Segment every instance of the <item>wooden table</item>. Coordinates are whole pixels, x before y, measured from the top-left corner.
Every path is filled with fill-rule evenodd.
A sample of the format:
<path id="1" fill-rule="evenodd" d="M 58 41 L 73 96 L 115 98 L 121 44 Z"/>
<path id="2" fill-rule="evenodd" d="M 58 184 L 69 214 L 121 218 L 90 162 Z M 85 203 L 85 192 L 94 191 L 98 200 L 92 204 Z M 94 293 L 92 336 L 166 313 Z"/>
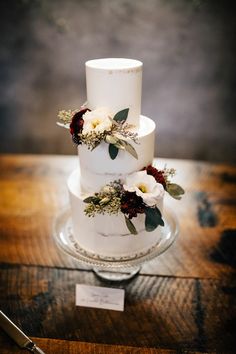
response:
<path id="1" fill-rule="evenodd" d="M 15 155 L 3 155 L 0 159 L 0 248 L 1 275 L 0 288 L 1 309 L 32 338 L 47 353 L 67 354 L 74 353 L 166 353 L 186 352 L 191 353 L 201 352 L 220 353 L 236 352 L 236 279 L 235 275 L 236 261 L 236 188 L 236 167 L 181 160 L 158 159 L 159 167 L 166 163 L 178 171 L 176 181 L 185 187 L 186 194 L 181 202 L 169 200 L 178 217 L 180 224 L 180 235 L 174 245 L 164 254 L 142 268 L 141 274 L 132 280 L 116 284 L 102 282 L 89 270 L 80 269 L 80 265 L 74 260 L 57 249 L 52 236 L 53 221 L 62 208 L 68 204 L 66 181 L 68 176 L 78 163 L 76 157 Z M 125 312 L 75 307 L 75 283 L 125 288 Z M 2 354 L 23 353 L 5 333 L 1 331 L 0 346 Z"/>

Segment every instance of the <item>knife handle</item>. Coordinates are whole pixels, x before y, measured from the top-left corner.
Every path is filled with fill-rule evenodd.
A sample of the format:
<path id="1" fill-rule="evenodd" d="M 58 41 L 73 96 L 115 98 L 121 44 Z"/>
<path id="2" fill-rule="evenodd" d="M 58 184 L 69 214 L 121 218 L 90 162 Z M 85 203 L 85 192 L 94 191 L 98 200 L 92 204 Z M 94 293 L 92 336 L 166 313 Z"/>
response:
<path id="1" fill-rule="evenodd" d="M 36 346 L 36 344 L 31 341 L 30 338 L 25 335 L 23 331 L 19 328 L 1 311 L 0 312 L 0 326 L 21 348 L 24 348 L 36 354 L 45 354 L 40 348 Z"/>
<path id="2" fill-rule="evenodd" d="M 45 354 L 45 352 L 43 352 L 39 347 L 38 348 L 36 344 L 33 344 L 33 346 L 27 346 L 26 348 L 30 351 L 35 354 Z"/>
<path id="3" fill-rule="evenodd" d="M 1 310 L 0 313 L 0 326 L 21 348 L 26 347 L 32 341 L 10 320 Z"/>

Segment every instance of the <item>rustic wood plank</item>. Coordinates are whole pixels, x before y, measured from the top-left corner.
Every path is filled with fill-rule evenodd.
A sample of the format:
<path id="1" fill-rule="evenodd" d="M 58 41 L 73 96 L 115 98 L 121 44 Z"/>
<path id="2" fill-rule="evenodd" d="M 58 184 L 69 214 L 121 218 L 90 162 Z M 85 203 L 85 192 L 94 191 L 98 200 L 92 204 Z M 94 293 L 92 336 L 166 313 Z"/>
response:
<path id="1" fill-rule="evenodd" d="M 32 337 L 32 339 L 40 348 L 44 350 L 46 354 L 76 354 L 80 353 L 93 354 L 114 354 L 112 353 L 121 354 L 176 354 L 181 352 L 174 350 L 163 349 L 132 347 L 117 346 L 101 344 L 93 343 L 89 343 L 74 341 L 68 341 L 64 340 L 36 338 Z M 3 334 L 3 338 L 0 337 L 1 354 L 22 354 L 22 349 L 19 349 L 11 340 L 7 338 Z M 181 351 L 182 353 L 189 354 L 197 354 L 200 352 L 192 351 Z M 212 354 L 215 352 L 211 352 Z"/>
<path id="2" fill-rule="evenodd" d="M 0 291 L 0 305 L 4 312 L 30 336 L 59 339 L 74 340 L 85 342 L 124 346 L 157 348 L 208 352 L 215 351 L 222 353 L 233 351 L 236 346 L 235 334 L 236 304 L 235 292 L 236 286 L 235 279 L 230 277 L 223 280 L 146 276 L 140 276 L 126 283 L 115 284 L 107 283 L 107 286 L 124 288 L 126 292 L 124 312 L 85 308 L 75 306 L 75 283 L 81 283 L 97 285 L 105 285 L 90 272 L 42 267 L 2 264 L 1 268 Z"/>
<path id="3" fill-rule="evenodd" d="M 144 266 L 142 270 L 143 274 L 154 274 L 189 277 L 220 278 L 234 271 L 234 266 L 232 250 L 236 248 L 236 237 L 233 237 L 236 229 L 236 190 L 235 186 L 236 176 L 236 167 L 189 161 L 158 159 L 159 166 L 167 165 L 176 168 L 178 172 L 176 180 L 186 188 L 186 194 L 181 202 L 169 198 L 168 202 L 177 215 L 180 223 L 180 234 L 176 243 L 163 255 L 159 257 L 153 262 Z M 66 186 L 66 180 L 69 174 L 76 166 L 78 162 L 76 157 L 8 155 L 0 157 L 0 231 L 1 239 L 0 262 L 8 262 L 72 268 L 79 268 L 78 263 L 60 252 L 55 245 L 52 236 L 52 226 L 56 216 L 61 209 L 68 204 L 68 198 Z"/>

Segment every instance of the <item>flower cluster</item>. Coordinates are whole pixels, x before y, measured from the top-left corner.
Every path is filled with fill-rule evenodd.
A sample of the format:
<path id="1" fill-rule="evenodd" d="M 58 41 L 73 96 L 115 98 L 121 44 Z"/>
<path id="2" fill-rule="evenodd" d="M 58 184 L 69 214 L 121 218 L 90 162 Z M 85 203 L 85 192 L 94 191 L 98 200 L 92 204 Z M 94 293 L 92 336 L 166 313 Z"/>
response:
<path id="1" fill-rule="evenodd" d="M 72 136 L 72 141 L 73 139 L 74 143 L 78 145 L 81 144 L 81 140 L 80 140 L 79 136 L 82 132 L 84 123 L 84 119 L 83 118 L 84 114 L 90 110 L 86 109 L 83 109 L 78 112 L 75 113 L 72 118 L 70 125 L 70 132 Z"/>
<path id="2" fill-rule="evenodd" d="M 92 110 L 83 107 L 81 110 L 73 111 L 72 110 L 66 111 L 64 110 L 59 112 L 58 116 L 60 121 L 59 125 L 69 128 L 71 133 L 73 142 L 78 145 L 83 144 L 87 145 L 88 149 L 93 150 L 103 141 L 109 145 L 109 154 L 112 159 L 115 159 L 119 151 L 120 150 L 124 150 L 131 154 L 134 158 L 138 158 L 137 154 L 134 148 L 127 140 L 131 140 L 135 143 L 137 143 L 137 133 L 132 131 L 133 126 L 125 122 L 128 116 L 129 108 L 125 109 L 113 115 L 107 107 L 102 107 Z"/>
<path id="3" fill-rule="evenodd" d="M 125 191 L 122 195 L 121 198 L 120 209 L 122 213 L 126 215 L 129 219 L 132 219 L 133 217 L 137 217 L 138 214 L 141 214 L 145 212 L 145 205 L 142 198 L 139 196 L 134 192 Z"/>
<path id="4" fill-rule="evenodd" d="M 122 186 L 121 182 L 119 181 L 114 181 L 109 184 L 104 186 L 100 191 L 100 192 L 94 194 L 94 196 L 90 196 L 85 199 L 84 198 L 84 202 L 88 204 L 85 209 L 84 211 L 87 216 L 92 217 L 96 215 L 97 214 L 104 214 L 106 213 L 110 215 L 119 213 L 120 208 L 121 204 Z"/>
<path id="5" fill-rule="evenodd" d="M 145 214 L 145 227 L 146 231 L 154 231 L 159 225 L 164 227 L 164 223 L 161 212 L 157 206 L 158 202 L 163 198 L 165 190 L 172 196 L 177 199 L 180 199 L 184 191 L 181 187 L 176 184 L 172 184 L 169 179 L 173 176 L 174 171 L 173 169 L 169 170 L 158 170 L 151 165 L 146 167 L 142 170 L 131 174 L 126 177 L 124 181 L 115 181 L 105 186 L 97 193 L 85 199 L 84 201 L 87 205 L 84 210 L 86 215 L 90 216 L 94 216 L 97 214 L 117 214 L 120 212 L 124 214 L 126 224 L 130 232 L 137 235 L 137 231 L 131 219 L 136 217 L 140 214 Z"/>
<path id="6" fill-rule="evenodd" d="M 145 169 L 147 173 L 147 174 L 153 176 L 155 178 L 156 182 L 162 184 L 165 189 L 166 185 L 166 180 L 164 170 L 158 170 L 154 167 L 150 165 L 143 169 Z"/>
<path id="7" fill-rule="evenodd" d="M 176 170 L 172 168 L 170 169 L 165 168 L 162 170 L 158 170 L 154 167 L 150 165 L 144 168 L 145 171 L 146 169 L 147 174 L 152 176 L 155 178 L 156 182 L 162 184 L 164 189 L 174 198 L 180 200 L 182 195 L 184 194 L 184 191 L 182 187 L 177 184 L 171 182 L 171 178 L 175 176 L 176 172 Z"/>

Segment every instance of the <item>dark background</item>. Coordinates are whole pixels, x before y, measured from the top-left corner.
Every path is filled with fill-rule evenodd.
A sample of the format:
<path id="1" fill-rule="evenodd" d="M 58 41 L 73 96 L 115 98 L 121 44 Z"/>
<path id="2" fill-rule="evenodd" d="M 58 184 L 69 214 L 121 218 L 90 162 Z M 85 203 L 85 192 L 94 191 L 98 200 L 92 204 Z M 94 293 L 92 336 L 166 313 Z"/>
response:
<path id="1" fill-rule="evenodd" d="M 56 126 L 56 116 L 59 109 L 78 108 L 85 100 L 85 75 L 84 62 L 89 59 L 104 57 L 124 57 L 138 59 L 144 62 L 143 82 L 142 113 L 157 121 L 156 156 L 235 162 L 236 158 L 235 134 L 236 130 L 235 108 L 236 78 L 235 56 L 236 52 L 236 31 L 235 6 L 233 1 L 167 0 L 78 0 L 57 1 L 35 0 L 16 0 L 14 1 L 0 1 L 1 11 L 0 31 L 1 29 L 0 66 L 1 87 L 0 98 L 0 152 L 69 154 L 76 153 L 68 132 Z"/>

